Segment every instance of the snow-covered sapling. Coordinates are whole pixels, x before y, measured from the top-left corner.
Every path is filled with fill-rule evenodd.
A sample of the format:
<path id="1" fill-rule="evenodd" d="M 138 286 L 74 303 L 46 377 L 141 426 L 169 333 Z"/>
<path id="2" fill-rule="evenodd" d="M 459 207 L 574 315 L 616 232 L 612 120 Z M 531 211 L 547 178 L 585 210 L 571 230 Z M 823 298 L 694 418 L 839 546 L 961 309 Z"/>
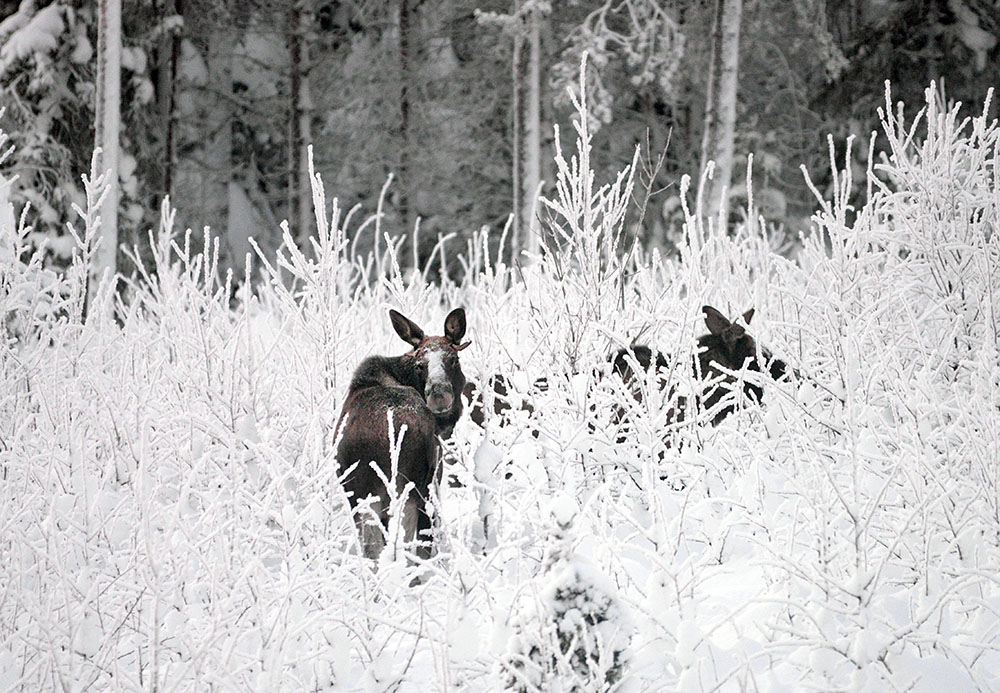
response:
<path id="1" fill-rule="evenodd" d="M 619 600 L 613 583 L 592 563 L 575 551 L 577 532 L 575 528 L 580 515 L 578 503 L 565 494 L 559 494 L 551 503 L 549 509 L 552 533 L 544 560 L 544 570 L 538 579 L 536 598 L 527 602 L 515 618 L 507 652 L 501 662 L 505 690 L 520 691 L 547 690 L 578 693 L 586 691 L 613 691 L 621 688 L 628 663 L 632 624 Z"/>

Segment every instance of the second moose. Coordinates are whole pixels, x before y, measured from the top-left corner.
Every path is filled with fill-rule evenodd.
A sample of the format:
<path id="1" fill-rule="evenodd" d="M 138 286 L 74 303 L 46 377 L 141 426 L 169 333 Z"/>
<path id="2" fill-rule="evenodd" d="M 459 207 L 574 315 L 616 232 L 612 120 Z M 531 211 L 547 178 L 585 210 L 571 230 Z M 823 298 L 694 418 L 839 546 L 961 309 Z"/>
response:
<path id="1" fill-rule="evenodd" d="M 735 403 L 729 394 L 737 386 L 737 378 L 730 373 L 743 370 L 769 375 L 774 381 L 784 378 L 788 369 L 784 361 L 776 358 L 766 349 L 759 346 L 743 325 L 749 325 L 755 311 L 751 308 L 742 315 L 742 324 L 730 320 L 714 307 L 706 305 L 702 308 L 708 332 L 697 339 L 698 352 L 691 365 L 697 379 L 703 382 L 697 399 L 701 409 L 711 414 L 711 423 L 716 426 L 735 411 Z M 666 385 L 668 362 L 662 355 L 646 346 L 633 346 L 618 351 L 613 358 L 612 372 L 621 379 L 637 402 L 642 402 L 642 393 L 637 376 L 654 367 L 660 387 Z M 667 413 L 667 424 L 686 421 L 689 405 L 685 397 L 678 397 L 676 407 Z M 742 391 L 745 397 L 760 404 L 763 400 L 763 388 L 759 384 L 742 380 Z M 627 420 L 626 408 L 618 407 L 612 421 L 617 424 Z"/>

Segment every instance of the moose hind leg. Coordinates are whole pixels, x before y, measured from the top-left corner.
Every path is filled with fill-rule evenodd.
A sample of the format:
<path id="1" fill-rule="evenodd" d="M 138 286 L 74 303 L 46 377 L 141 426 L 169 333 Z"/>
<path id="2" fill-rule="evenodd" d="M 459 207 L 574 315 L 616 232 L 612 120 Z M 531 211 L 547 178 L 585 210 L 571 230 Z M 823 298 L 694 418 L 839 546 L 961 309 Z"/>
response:
<path id="1" fill-rule="evenodd" d="M 426 500 L 419 492 L 413 491 L 404 504 L 404 513 L 402 525 L 404 538 L 407 544 L 411 546 L 416 557 L 425 560 L 433 556 L 432 522 L 426 506 Z"/>
<path id="2" fill-rule="evenodd" d="M 359 532 L 361 550 L 365 557 L 371 559 L 377 559 L 381 553 L 385 543 L 385 531 L 387 503 L 381 498 L 375 497 L 368 503 L 357 509 L 355 516 L 355 522 Z"/>
<path id="3" fill-rule="evenodd" d="M 403 540 L 406 545 L 413 546 L 413 542 L 419 539 L 420 517 L 423 512 L 423 500 L 416 491 L 411 491 L 403 504 L 402 509 L 401 527 Z M 416 550 L 417 555 L 424 557 L 420 546 Z"/>

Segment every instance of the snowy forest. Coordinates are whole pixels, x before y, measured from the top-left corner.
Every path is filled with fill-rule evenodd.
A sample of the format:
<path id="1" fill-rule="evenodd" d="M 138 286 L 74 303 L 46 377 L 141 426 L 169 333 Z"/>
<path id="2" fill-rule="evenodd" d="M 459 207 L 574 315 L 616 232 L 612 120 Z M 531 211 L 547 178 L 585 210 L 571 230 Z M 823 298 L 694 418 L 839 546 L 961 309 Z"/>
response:
<path id="1" fill-rule="evenodd" d="M 508 0 L 502 4 L 461 0 L 21 0 L 0 8 L 0 691 L 623 691 L 1000 691 L 1000 127 L 994 88 L 1000 71 L 1000 11 L 990 0 Z M 359 365 L 372 356 L 427 358 L 423 329 L 452 359 L 425 364 L 423 391 L 401 370 L 378 373 L 431 411 L 430 380 L 460 367 L 447 427 L 398 426 L 404 407 L 377 410 L 387 431 L 384 461 L 369 460 L 385 492 L 384 523 L 358 527 L 352 477 L 362 460 L 343 459 Z M 404 477 L 414 435 L 429 445 L 426 534 L 410 533 L 413 481 Z"/>
<path id="2" fill-rule="evenodd" d="M 793 244 L 808 224 L 815 204 L 799 168 L 804 165 L 817 186 L 829 193 L 827 136 L 842 153 L 847 136 L 855 135 L 855 195 L 861 192 L 867 139 L 878 125 L 876 112 L 889 79 L 897 99 L 917 104 L 932 79 L 947 102 L 977 103 L 999 79 L 1000 12 L 989 0 L 726 0 L 584 0 L 568 1 L 374 0 L 130 0 L 121 4 L 119 66 L 120 124 L 118 239 L 149 257 L 147 231 L 158 224 L 161 200 L 169 194 L 182 227 L 219 232 L 223 265 L 241 270 L 249 236 L 271 254 L 282 243 L 278 224 L 285 219 L 301 248 L 313 227 L 305 147 L 312 144 L 315 170 L 345 208 L 380 209 L 383 230 L 405 241 L 404 262 L 440 267 L 432 252 L 439 238 L 453 235 L 455 252 L 480 228 L 502 229 L 514 208 L 513 250 L 540 238 L 535 199 L 555 186 L 553 124 L 568 130 L 573 113 L 570 98 L 583 52 L 589 55 L 588 87 L 595 170 L 606 179 L 629 164 L 638 144 L 650 165 L 641 186 L 652 193 L 647 205 L 629 219 L 645 247 L 672 253 L 683 222 L 677 187 L 683 174 L 697 175 L 709 159 L 719 167 L 716 207 L 726 185 L 734 224 L 746 202 L 747 155 L 756 156 L 753 184 L 757 207 Z M 34 244 L 45 236 L 52 259 L 67 264 L 73 246 L 65 226 L 85 197 L 79 174 L 88 171 L 96 138 L 99 1 L 6 1 L 0 32 L 0 78 L 6 115 L 0 123 L 16 147 L 6 169 L 20 177 L 10 194 L 16 203 L 29 202 Z M 357 249 L 373 248 L 368 234 Z M 123 272 L 135 270 L 121 257 Z"/>

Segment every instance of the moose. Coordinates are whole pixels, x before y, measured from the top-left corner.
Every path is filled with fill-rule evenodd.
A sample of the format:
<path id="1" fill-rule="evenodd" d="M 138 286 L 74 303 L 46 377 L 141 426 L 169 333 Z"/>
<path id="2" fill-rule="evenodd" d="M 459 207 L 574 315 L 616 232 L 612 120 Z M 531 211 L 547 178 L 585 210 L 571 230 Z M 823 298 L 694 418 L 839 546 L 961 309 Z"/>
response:
<path id="1" fill-rule="evenodd" d="M 348 494 L 360 536 L 362 551 L 366 558 L 377 558 L 384 545 L 384 530 L 388 527 L 390 495 L 383 478 L 392 480 L 393 439 L 398 452 L 395 486 L 395 495 L 400 497 L 409 483 L 413 486 L 403 502 L 401 522 L 405 541 L 420 539 L 432 528 L 426 502 L 440 479 L 440 438 L 449 436 L 463 409 L 461 394 L 466 383 L 459 361 L 459 353 L 472 343 L 462 341 L 466 331 L 466 316 L 463 307 L 449 312 L 444 322 L 444 336 L 428 336 L 413 322 L 395 310 L 389 310 L 390 321 L 396 333 L 413 348 L 407 353 L 397 357 L 373 356 L 365 359 L 354 372 L 337 426 L 341 436 L 337 453 L 344 489 Z M 358 505 L 370 497 L 370 508 L 382 526 L 368 522 L 364 512 L 359 512 Z M 423 558 L 431 556 L 428 538 L 418 546 L 417 555 Z M 389 430 L 390 412 L 393 430 Z"/>
<path id="2" fill-rule="evenodd" d="M 785 362 L 774 357 L 770 351 L 759 346 L 743 325 L 730 321 L 719 311 L 711 306 L 706 305 L 702 308 L 709 333 L 699 337 L 696 375 L 709 382 L 720 381 L 726 383 L 727 387 L 710 386 L 703 391 L 701 405 L 706 411 L 712 411 L 736 383 L 736 377 L 724 371 L 739 371 L 746 365 L 746 371 L 767 374 L 773 380 L 778 381 L 786 377 L 789 369 Z M 761 385 L 744 380 L 742 389 L 745 396 L 752 401 L 763 403 L 763 389 Z M 719 409 L 712 418 L 713 425 L 717 425 L 735 410 L 732 402 Z M 748 326 L 756 310 L 752 307 L 742 315 L 743 323 Z"/>
<path id="3" fill-rule="evenodd" d="M 702 311 L 708 332 L 697 338 L 698 353 L 691 361 L 691 371 L 701 384 L 695 397 L 700 409 L 710 413 L 712 425 L 717 425 L 734 413 L 738 403 L 729 395 L 741 380 L 733 373 L 745 369 L 749 373 L 765 374 L 775 381 L 784 379 L 789 372 L 798 376 L 797 372 L 780 359 L 776 359 L 768 349 L 760 347 L 746 329 L 756 312 L 753 308 L 743 313 L 741 321 L 731 321 L 714 306 L 704 305 Z M 608 359 L 609 367 L 595 369 L 593 374 L 595 383 L 608 375 L 620 380 L 628 396 L 637 404 L 643 403 L 642 377 L 651 373 L 655 379 L 651 384 L 670 393 L 671 365 L 663 353 L 647 345 L 634 344 L 611 353 Z M 515 397 L 513 382 L 507 376 L 497 373 L 487 378 L 483 388 L 472 382 L 467 383 L 463 392 L 472 421 L 484 428 L 487 420 L 517 408 L 532 415 L 536 406 L 531 397 Z M 616 441 L 620 444 L 628 440 L 629 408 L 627 403 L 620 402 L 612 406 L 610 424 L 617 429 Z M 663 422 L 667 427 L 690 419 L 692 405 L 687 397 L 679 396 L 673 408 L 666 413 Z M 763 402 L 763 388 L 758 379 L 742 379 L 742 393 L 748 400 Z M 548 391 L 549 379 L 543 376 L 533 383 L 530 396 Z M 596 429 L 596 423 L 592 421 L 587 425 L 593 433 Z"/>
<path id="4" fill-rule="evenodd" d="M 697 339 L 698 353 L 692 360 L 693 373 L 703 384 L 697 400 L 703 410 L 713 412 L 711 425 L 718 425 L 735 411 L 735 403 L 731 401 L 717 407 L 737 383 L 737 377 L 726 371 L 740 371 L 745 367 L 748 372 L 765 373 L 776 381 L 784 378 L 790 369 L 783 361 L 774 357 L 768 349 L 760 348 L 744 326 L 749 324 L 755 312 L 753 307 L 742 315 L 743 324 L 732 322 L 713 306 L 705 305 L 702 309 L 708 332 Z M 620 378 L 636 402 L 642 403 L 642 392 L 638 385 L 640 376 L 653 368 L 660 388 L 666 386 L 669 364 L 662 354 L 645 345 L 634 345 L 617 351 L 612 358 L 612 373 Z M 676 407 L 667 413 L 666 424 L 684 422 L 689 405 L 685 397 L 678 397 Z M 762 385 L 743 380 L 742 392 L 748 399 L 758 402 L 764 401 Z M 628 418 L 624 406 L 618 406 L 611 417 L 616 426 Z"/>

